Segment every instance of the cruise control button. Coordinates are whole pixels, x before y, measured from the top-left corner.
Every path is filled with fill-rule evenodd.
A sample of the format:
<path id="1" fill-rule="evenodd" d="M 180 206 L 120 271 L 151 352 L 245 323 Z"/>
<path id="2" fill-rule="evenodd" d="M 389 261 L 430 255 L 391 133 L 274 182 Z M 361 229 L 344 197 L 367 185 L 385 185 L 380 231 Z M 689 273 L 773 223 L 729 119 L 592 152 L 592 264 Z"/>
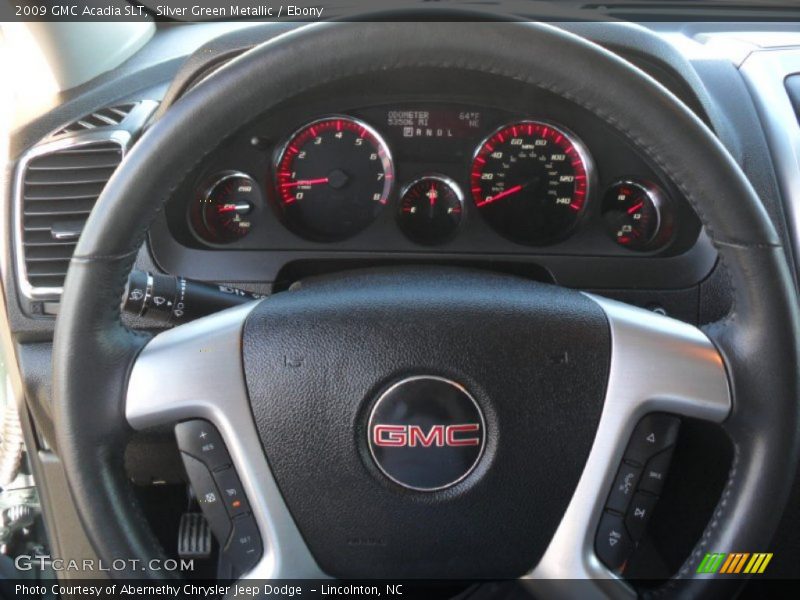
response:
<path id="1" fill-rule="evenodd" d="M 222 500 L 231 517 L 235 517 L 249 512 L 250 508 L 245 494 L 240 481 L 233 467 L 214 472 L 213 476 L 218 486 L 222 496 Z"/>
<path id="2" fill-rule="evenodd" d="M 649 494 L 637 493 L 634 497 L 625 520 L 628 531 L 632 539 L 637 542 L 642 538 L 648 521 L 654 508 L 658 498 Z"/>
<path id="3" fill-rule="evenodd" d="M 215 427 L 206 421 L 197 419 L 180 423 L 175 427 L 175 433 L 179 449 L 191 455 L 205 463 L 212 471 L 231 464 L 230 458 L 221 436 Z"/>
<path id="4" fill-rule="evenodd" d="M 596 553 L 602 562 L 610 569 L 614 571 L 622 570 L 635 545 L 625 529 L 622 517 L 613 513 L 607 512 L 602 515 L 595 542 Z"/>
<path id="5" fill-rule="evenodd" d="M 644 417 L 637 425 L 629 442 L 624 458 L 640 465 L 644 465 L 654 455 L 673 445 L 676 441 L 680 424 L 680 418 L 661 414 L 652 414 Z"/>
<path id="6" fill-rule="evenodd" d="M 606 508 L 622 513 L 625 512 L 636 490 L 641 474 L 641 468 L 624 463 L 622 463 L 616 477 L 607 501 Z"/>
<path id="7" fill-rule="evenodd" d="M 191 486 L 208 523 L 220 544 L 224 544 L 230 534 L 231 522 L 218 489 L 208 469 L 203 463 L 191 456 L 182 452 L 181 454 Z"/>
<path id="8" fill-rule="evenodd" d="M 658 454 L 649 460 L 643 472 L 639 486 L 639 489 L 657 495 L 661 494 L 671 460 L 673 449 L 671 448 Z"/>
<path id="9" fill-rule="evenodd" d="M 239 577 L 253 567 L 262 555 L 262 547 L 261 538 L 255 521 L 252 516 L 248 515 L 233 520 L 233 529 L 230 539 L 224 550 L 227 560 L 233 565 L 234 577 Z"/>

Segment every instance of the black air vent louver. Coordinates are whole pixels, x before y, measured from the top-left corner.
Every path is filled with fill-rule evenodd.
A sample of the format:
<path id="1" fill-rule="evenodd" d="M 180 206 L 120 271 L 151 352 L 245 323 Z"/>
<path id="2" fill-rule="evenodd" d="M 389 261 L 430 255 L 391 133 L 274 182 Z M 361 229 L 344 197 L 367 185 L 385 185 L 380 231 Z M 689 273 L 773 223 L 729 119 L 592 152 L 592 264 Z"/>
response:
<path id="1" fill-rule="evenodd" d="M 123 149 L 119 143 L 107 140 L 83 143 L 37 155 L 29 160 L 22 175 L 21 204 L 21 252 L 24 263 L 24 277 L 31 288 L 62 288 L 69 262 L 84 224 L 103 188 L 122 159 Z"/>
<path id="2" fill-rule="evenodd" d="M 137 104 L 129 103 L 101 109 L 83 117 L 56 131 L 53 135 L 81 132 L 98 128 L 117 125 L 123 121 Z"/>

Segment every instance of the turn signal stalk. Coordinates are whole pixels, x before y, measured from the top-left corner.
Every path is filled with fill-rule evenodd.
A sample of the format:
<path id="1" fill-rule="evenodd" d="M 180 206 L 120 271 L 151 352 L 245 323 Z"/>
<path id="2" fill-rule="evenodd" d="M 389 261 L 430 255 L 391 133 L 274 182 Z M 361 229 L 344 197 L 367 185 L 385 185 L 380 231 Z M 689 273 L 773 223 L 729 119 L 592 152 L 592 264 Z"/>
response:
<path id="1" fill-rule="evenodd" d="M 128 313 L 150 318 L 173 325 L 177 325 L 235 306 L 265 297 L 264 296 L 232 287 L 201 282 L 174 276 L 134 270 L 129 276 L 121 309 Z"/>

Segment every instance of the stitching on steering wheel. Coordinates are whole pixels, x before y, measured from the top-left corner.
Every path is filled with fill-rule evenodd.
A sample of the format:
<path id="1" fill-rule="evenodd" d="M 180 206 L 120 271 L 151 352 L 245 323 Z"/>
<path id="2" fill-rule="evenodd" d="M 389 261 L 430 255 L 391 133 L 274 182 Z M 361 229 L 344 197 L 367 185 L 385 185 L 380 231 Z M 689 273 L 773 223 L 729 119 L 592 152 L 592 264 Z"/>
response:
<path id="1" fill-rule="evenodd" d="M 704 530 L 701 538 L 696 545 L 677 573 L 671 577 L 669 581 L 657 588 L 648 592 L 644 597 L 657 597 L 665 595 L 674 589 L 683 577 L 691 573 L 693 562 L 703 554 L 708 545 L 712 533 L 718 528 L 727 507 L 727 501 L 733 488 L 733 484 L 736 479 L 740 457 L 740 447 L 734 443 L 734 456 L 726 485 L 720 500 L 715 509 L 713 517 Z"/>

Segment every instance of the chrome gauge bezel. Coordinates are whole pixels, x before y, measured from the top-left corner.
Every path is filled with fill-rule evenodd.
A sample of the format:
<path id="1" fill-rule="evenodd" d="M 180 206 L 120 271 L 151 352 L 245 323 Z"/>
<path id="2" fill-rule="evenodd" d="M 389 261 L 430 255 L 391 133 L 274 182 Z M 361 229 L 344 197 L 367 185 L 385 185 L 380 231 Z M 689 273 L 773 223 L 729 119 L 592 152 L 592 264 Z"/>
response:
<path id="1" fill-rule="evenodd" d="M 566 138 L 575 150 L 584 166 L 586 174 L 586 186 L 585 201 L 577 213 L 575 221 L 570 227 L 559 234 L 549 237 L 541 243 L 524 244 L 505 235 L 498 231 L 487 222 L 488 226 L 498 235 L 505 239 L 524 246 L 540 247 L 553 245 L 566 239 L 572 235 L 580 225 L 587 215 L 589 205 L 593 203 L 598 177 L 595 163 L 587 146 L 580 137 L 567 127 L 547 119 L 526 118 L 518 120 L 509 121 L 495 128 L 479 142 L 473 152 L 468 166 L 470 175 L 473 171 L 476 160 L 486 144 L 499 133 L 514 126 L 525 125 L 543 125 L 551 128 Z M 470 197 L 475 208 L 481 214 L 481 209 L 476 202 L 470 176 Z"/>
<path id="2" fill-rule="evenodd" d="M 453 239 L 462 227 L 464 222 L 465 200 L 464 192 L 456 181 L 445 175 L 438 173 L 426 173 L 415 178 L 401 188 L 398 198 L 395 220 L 402 234 L 410 241 L 415 244 L 426 247 L 431 247 L 443 244 Z M 416 185 L 427 180 L 435 180 L 449 187 L 454 193 L 461 208 L 461 216 L 457 225 L 450 234 L 435 242 L 426 244 L 416 240 L 407 234 L 400 223 L 401 212 L 403 205 L 403 201 L 408 191 Z"/>
<path id="3" fill-rule="evenodd" d="M 254 177 L 242 171 L 234 170 L 227 170 L 214 173 L 203 180 L 204 184 L 199 186 L 199 190 L 191 201 L 186 217 L 191 234 L 200 242 L 211 247 L 224 247 L 243 239 L 250 233 L 230 241 L 216 241 L 205 238 L 197 230 L 196 225 L 193 221 L 193 213 L 196 209 L 200 211 L 199 217 L 203 225 L 210 233 L 211 229 L 207 222 L 206 217 L 202 210 L 202 204 L 208 203 L 213 192 L 223 182 L 233 178 L 244 178 L 250 180 L 259 198 L 263 201 L 263 190 Z M 253 209 L 258 207 L 254 204 Z"/>
<path id="4" fill-rule="evenodd" d="M 402 187 L 399 198 L 402 201 L 408 191 L 415 185 L 423 181 L 432 179 L 443 183 L 451 188 L 455 193 L 463 208 L 465 197 L 460 185 L 456 181 L 449 177 L 438 173 L 426 173 L 415 178 L 407 184 Z"/>
<path id="5" fill-rule="evenodd" d="M 665 239 L 667 219 L 665 211 L 668 201 L 665 192 L 657 184 L 647 181 L 628 177 L 619 179 L 610 184 L 603 195 L 600 208 L 601 218 L 605 213 L 605 197 L 615 188 L 622 185 L 626 185 L 637 188 L 645 194 L 652 204 L 656 215 L 656 225 L 653 233 L 641 247 L 632 247 L 621 244 L 611 237 L 611 241 L 618 247 L 623 248 L 633 253 L 645 252 L 664 245 Z"/>
<path id="6" fill-rule="evenodd" d="M 373 127 L 361 119 L 347 115 L 335 113 L 313 119 L 294 129 L 282 142 L 274 154 L 271 166 L 272 192 L 275 198 L 275 202 L 281 214 L 284 225 L 288 230 L 304 239 L 308 239 L 286 223 L 285 216 L 286 207 L 280 187 L 279 178 L 279 170 L 291 142 L 304 132 L 318 124 L 336 120 L 346 121 L 367 132 L 378 148 L 385 176 L 382 197 L 384 201 L 380 203 L 384 206 L 388 205 L 394 190 L 395 180 L 395 165 L 390 146 L 382 135 Z M 363 229 L 341 239 L 333 240 L 338 242 L 351 238 L 361 233 Z"/>

